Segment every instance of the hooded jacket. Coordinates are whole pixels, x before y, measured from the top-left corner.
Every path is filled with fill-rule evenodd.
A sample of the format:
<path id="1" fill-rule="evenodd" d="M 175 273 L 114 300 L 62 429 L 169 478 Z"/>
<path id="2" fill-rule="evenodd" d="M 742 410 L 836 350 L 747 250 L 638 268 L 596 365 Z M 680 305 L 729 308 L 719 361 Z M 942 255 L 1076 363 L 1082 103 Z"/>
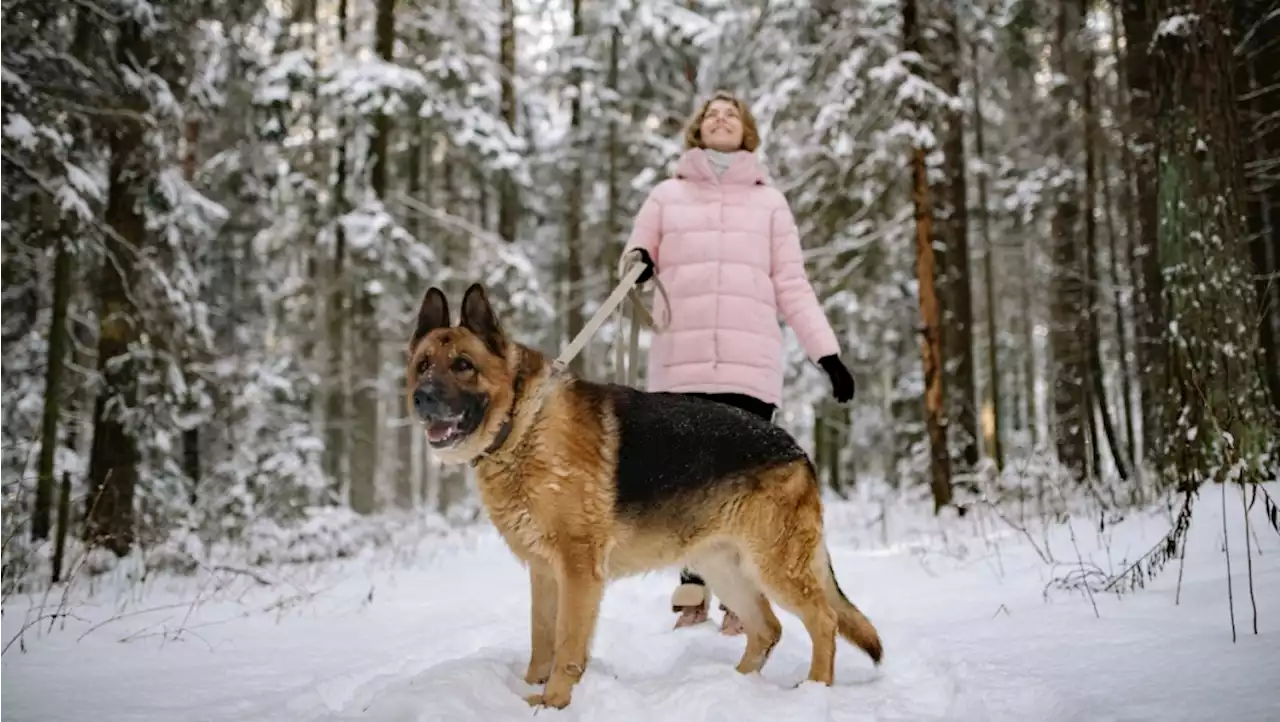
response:
<path id="1" fill-rule="evenodd" d="M 648 387 L 650 391 L 743 393 L 776 405 L 780 402 L 783 382 L 783 337 L 779 317 L 792 329 L 810 360 L 838 353 L 838 342 L 805 272 L 797 227 L 785 196 L 768 182 L 753 153 L 739 150 L 721 173 L 713 166 L 706 150 L 693 148 L 683 153 L 674 175 L 651 190 L 639 212 L 625 250 L 643 248 L 649 255 L 669 300 L 670 325 L 654 335 L 648 355 Z M 654 318 L 668 318 L 661 294 L 655 294 Z"/>

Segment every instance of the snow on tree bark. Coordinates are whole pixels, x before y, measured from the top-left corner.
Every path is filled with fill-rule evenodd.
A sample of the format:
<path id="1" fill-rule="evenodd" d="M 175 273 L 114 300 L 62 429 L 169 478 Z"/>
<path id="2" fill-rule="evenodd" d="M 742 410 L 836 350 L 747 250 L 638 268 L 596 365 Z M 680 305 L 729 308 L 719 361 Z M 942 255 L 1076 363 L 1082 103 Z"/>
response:
<path id="1" fill-rule="evenodd" d="M 136 269 L 138 255 L 147 245 L 148 235 L 141 200 L 145 193 L 145 176 L 136 173 L 144 151 L 144 123 L 140 118 L 120 118 L 109 126 L 110 180 L 105 218 L 112 231 L 106 238 L 107 258 L 102 267 L 99 290 L 98 370 L 105 382 L 95 402 L 92 449 L 89 464 L 89 493 L 86 499 L 85 538 L 90 545 L 101 546 L 122 557 L 132 549 L 135 540 L 134 503 L 140 458 L 137 420 L 131 413 L 138 401 L 137 387 L 139 366 L 131 347 L 141 336 L 139 312 L 133 291 L 139 276 Z M 122 67 L 136 73 L 150 61 L 151 43 L 137 20 L 123 22 L 115 47 L 115 58 Z M 133 99 L 133 109 L 145 108 L 145 100 Z"/>
<path id="2" fill-rule="evenodd" d="M 1252 482 L 1274 475 L 1274 467 L 1267 468 L 1269 452 L 1274 454 L 1278 432 L 1277 416 L 1267 400 L 1257 324 L 1257 296 L 1251 278 L 1247 224 L 1243 211 L 1243 149 L 1239 140 L 1230 3 L 1223 0 L 1194 0 L 1191 4 L 1161 0 L 1150 7 L 1152 76 L 1157 79 L 1152 115 L 1157 119 L 1154 150 L 1159 218 L 1158 234 L 1164 313 L 1163 339 L 1168 349 L 1166 403 L 1161 405 L 1163 434 L 1154 447 L 1156 470 L 1166 483 L 1185 491 L 1206 482 Z"/>

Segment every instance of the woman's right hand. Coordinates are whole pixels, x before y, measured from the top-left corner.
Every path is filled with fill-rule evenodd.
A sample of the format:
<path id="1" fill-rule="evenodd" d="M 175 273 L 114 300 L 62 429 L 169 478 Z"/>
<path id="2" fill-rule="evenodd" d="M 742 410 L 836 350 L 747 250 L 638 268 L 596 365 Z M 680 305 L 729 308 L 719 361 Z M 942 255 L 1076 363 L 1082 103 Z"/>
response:
<path id="1" fill-rule="evenodd" d="M 632 251 L 639 253 L 641 258 L 641 262 L 645 265 L 645 269 L 637 279 L 636 283 L 639 284 L 645 283 L 653 277 L 655 270 L 654 263 L 646 250 L 642 248 L 636 248 Z"/>

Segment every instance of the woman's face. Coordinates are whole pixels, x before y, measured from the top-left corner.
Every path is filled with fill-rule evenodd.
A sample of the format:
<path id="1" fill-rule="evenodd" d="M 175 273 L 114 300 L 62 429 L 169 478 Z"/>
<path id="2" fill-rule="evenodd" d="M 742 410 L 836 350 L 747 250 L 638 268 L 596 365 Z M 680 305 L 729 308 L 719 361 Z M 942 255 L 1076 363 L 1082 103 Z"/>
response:
<path id="1" fill-rule="evenodd" d="M 724 100 L 714 100 L 706 110 L 700 128 L 701 137 L 704 145 L 708 148 L 725 152 L 735 151 L 742 147 L 743 137 L 743 129 L 742 120 L 736 106 L 731 102 Z"/>

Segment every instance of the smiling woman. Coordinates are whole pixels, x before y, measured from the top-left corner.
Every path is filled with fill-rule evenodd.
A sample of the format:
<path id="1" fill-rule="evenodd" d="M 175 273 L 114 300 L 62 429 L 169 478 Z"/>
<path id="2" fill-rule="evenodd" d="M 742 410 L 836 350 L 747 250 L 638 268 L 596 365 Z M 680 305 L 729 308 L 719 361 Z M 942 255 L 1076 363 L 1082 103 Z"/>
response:
<path id="1" fill-rule="evenodd" d="M 687 149 L 701 148 L 707 151 L 708 156 L 721 162 L 725 169 L 736 151 L 754 152 L 759 144 L 759 136 L 755 120 L 745 103 L 728 93 L 721 91 L 713 95 L 694 122 L 688 125 L 685 137 Z"/>

